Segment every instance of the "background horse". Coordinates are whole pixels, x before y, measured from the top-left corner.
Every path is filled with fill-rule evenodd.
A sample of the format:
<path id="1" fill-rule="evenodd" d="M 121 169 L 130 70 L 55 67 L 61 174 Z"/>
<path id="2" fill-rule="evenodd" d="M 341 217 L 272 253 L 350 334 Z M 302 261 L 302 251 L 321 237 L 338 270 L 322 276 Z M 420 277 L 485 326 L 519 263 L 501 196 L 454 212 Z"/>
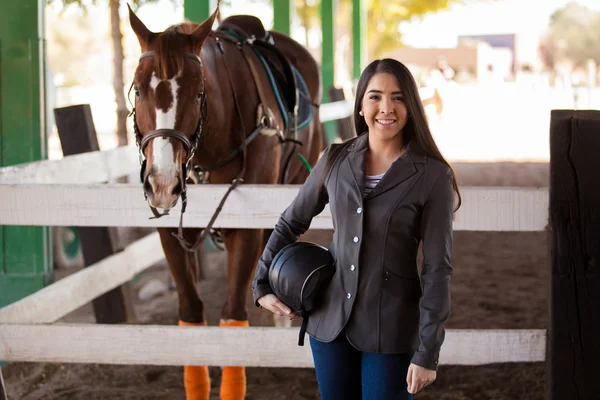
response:
<path id="1" fill-rule="evenodd" d="M 314 165 L 321 149 L 322 138 L 318 110 L 321 94 L 319 66 L 308 51 L 287 36 L 274 32 L 267 33 L 265 39 L 274 43 L 303 77 L 312 114 L 312 121 L 295 134 L 291 143 L 284 132 L 285 116 L 279 107 L 267 73 L 253 46 L 254 39 L 265 33 L 259 21 L 253 17 L 228 18 L 233 35 L 211 30 L 218 11 L 201 24 L 183 23 L 160 33 L 152 33 L 130 9 L 130 24 L 139 41 L 142 53 L 133 83 L 135 94 L 134 125 L 139 145 L 145 159 L 141 173 L 145 197 L 158 218 L 172 208 L 180 198 L 185 204 L 185 189 L 189 171 L 204 183 L 227 184 L 243 182 L 251 184 L 302 183 L 309 173 L 300 157 L 290 157 L 291 152 L 300 153 L 310 165 Z M 220 231 L 228 255 L 227 274 L 228 287 L 227 296 L 221 312 L 221 326 L 248 326 L 246 301 L 249 285 L 263 245 L 263 229 L 224 229 Z M 193 252 L 185 251 L 176 236 L 177 229 L 158 228 L 162 244 L 178 293 L 180 326 L 206 326 L 203 304 L 196 289 L 197 273 L 197 257 Z M 184 366 L 184 381 L 187 399 L 208 399 L 210 390 L 207 366 Z M 221 399 L 242 399 L 245 395 L 245 371 L 243 367 L 223 367 L 221 387 Z M 200 229 L 183 229 L 182 235 L 189 244 L 196 240 Z M 282 167 L 289 158 L 289 170 Z M 247 38 L 239 36 L 250 31 Z M 293 125 L 288 121 L 286 131 Z"/>

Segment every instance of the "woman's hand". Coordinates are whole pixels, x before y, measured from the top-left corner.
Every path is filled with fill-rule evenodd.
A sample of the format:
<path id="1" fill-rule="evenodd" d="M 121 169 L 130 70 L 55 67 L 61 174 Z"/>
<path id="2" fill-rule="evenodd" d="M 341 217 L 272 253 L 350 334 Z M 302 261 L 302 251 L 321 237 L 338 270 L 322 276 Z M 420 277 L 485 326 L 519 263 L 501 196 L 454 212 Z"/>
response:
<path id="1" fill-rule="evenodd" d="M 434 381 L 435 381 L 437 375 L 436 371 L 425 368 L 411 363 L 408 370 L 407 377 L 407 382 L 408 386 L 407 389 L 410 394 L 415 394 Z"/>
<path id="2" fill-rule="evenodd" d="M 260 305 L 264 308 L 278 315 L 282 316 L 286 316 L 292 319 L 296 318 L 297 314 L 295 313 L 288 307 L 283 303 L 273 294 L 268 294 L 261 297 L 257 300 Z"/>

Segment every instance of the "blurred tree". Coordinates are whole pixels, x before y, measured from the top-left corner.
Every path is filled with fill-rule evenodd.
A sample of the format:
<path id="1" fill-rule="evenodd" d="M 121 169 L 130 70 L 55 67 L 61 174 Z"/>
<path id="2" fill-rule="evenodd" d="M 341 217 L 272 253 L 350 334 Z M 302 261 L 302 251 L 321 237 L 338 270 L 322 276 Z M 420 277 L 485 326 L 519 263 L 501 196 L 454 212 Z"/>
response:
<path id="1" fill-rule="evenodd" d="M 92 16 L 88 14 L 69 15 L 68 19 L 47 10 L 45 20 L 47 44 L 46 48 L 48 67 L 54 76 L 53 80 L 59 87 L 67 87 L 85 84 L 97 84 L 97 70 L 91 66 L 105 63 L 106 40 L 105 35 L 93 34 L 101 29 L 100 22 Z M 82 58 L 82 54 L 87 55 Z"/>
<path id="2" fill-rule="evenodd" d="M 110 12 L 111 30 L 111 37 L 113 44 L 113 85 L 117 110 L 117 126 L 118 146 L 124 146 L 128 144 L 127 131 L 127 117 L 129 113 L 126 103 L 123 66 L 124 62 L 123 36 L 120 24 L 121 21 L 119 11 L 122 0 L 101 0 L 108 2 Z M 85 10 L 86 4 L 98 4 L 99 0 L 47 0 L 47 4 L 60 1 L 66 7 L 74 4 Z M 155 2 L 159 0 L 128 0 L 136 8 L 144 4 Z"/>
<path id="3" fill-rule="evenodd" d="M 402 39 L 399 27 L 401 23 L 437 11 L 448 9 L 451 4 L 468 4 L 474 2 L 489 2 L 497 0 L 398 0 L 391 2 L 376 0 L 367 0 L 367 36 L 369 53 L 369 58 L 377 58 L 383 53 L 394 49 L 402 45 Z M 320 2 L 316 0 L 295 0 L 296 9 L 306 33 L 306 43 L 308 43 L 308 30 L 319 25 L 320 11 Z M 345 10 L 352 10 L 352 0 L 339 0 L 338 7 Z"/>
<path id="4" fill-rule="evenodd" d="M 431 12 L 448 9 L 450 4 L 455 3 L 460 0 L 404 0 L 393 2 L 384 2 L 376 0 L 370 0 L 368 4 L 368 10 L 367 23 L 369 58 L 375 58 L 380 57 L 382 53 L 393 50 L 402 44 L 402 39 L 399 27 L 402 22 L 409 21 L 416 17 L 421 17 Z M 341 0 L 344 2 L 351 2 L 351 0 Z"/>
<path id="5" fill-rule="evenodd" d="M 574 67 L 583 66 L 590 58 L 600 64 L 600 12 L 594 11 L 582 5 L 572 2 L 566 6 L 554 12 L 548 29 L 541 42 L 540 51 L 546 65 L 553 69 L 557 63 L 570 62 Z"/>
<path id="6" fill-rule="evenodd" d="M 308 46 L 309 42 L 309 32 L 311 28 L 319 24 L 320 16 L 320 10 L 319 3 L 314 0 L 295 0 L 295 7 L 305 33 L 305 45 Z"/>

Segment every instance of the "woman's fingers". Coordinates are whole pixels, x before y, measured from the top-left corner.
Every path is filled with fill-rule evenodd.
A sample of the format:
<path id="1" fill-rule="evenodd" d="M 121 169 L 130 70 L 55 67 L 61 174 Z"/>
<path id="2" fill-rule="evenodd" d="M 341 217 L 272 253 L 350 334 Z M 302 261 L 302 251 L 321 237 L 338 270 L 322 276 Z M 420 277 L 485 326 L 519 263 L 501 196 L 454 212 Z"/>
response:
<path id="1" fill-rule="evenodd" d="M 273 294 L 268 294 L 258 299 L 258 303 L 264 308 L 278 315 L 287 316 L 294 319 L 297 315 L 288 307 L 283 303 Z"/>
<path id="2" fill-rule="evenodd" d="M 413 364 L 412 363 L 409 367 L 407 375 L 407 391 L 411 394 L 415 394 L 422 390 L 425 387 L 435 381 L 436 377 L 436 372 Z"/>
<path id="3" fill-rule="evenodd" d="M 273 308 L 274 312 L 279 315 L 283 316 L 287 316 L 289 315 L 291 311 L 290 310 L 285 308 L 278 305 L 275 305 Z"/>
<path id="4" fill-rule="evenodd" d="M 426 385 L 424 381 L 414 378 L 411 380 L 411 384 L 408 385 L 407 390 L 410 394 L 415 394 L 422 390 Z"/>
<path id="5" fill-rule="evenodd" d="M 288 315 L 293 312 L 291 310 L 291 309 L 284 304 L 278 299 L 276 300 L 275 306 L 282 312 L 286 315 Z"/>
<path id="6" fill-rule="evenodd" d="M 274 301 L 271 304 L 272 308 L 276 311 L 272 311 L 280 315 L 288 315 L 292 312 L 291 309 L 284 304 L 277 298 L 275 297 Z"/>
<path id="7" fill-rule="evenodd" d="M 282 302 L 273 294 L 268 294 L 258 299 L 258 303 L 264 308 L 278 315 L 282 316 L 286 316 L 291 319 L 294 319 L 298 317 L 298 314 L 294 312 L 287 306 Z"/>
<path id="8" fill-rule="evenodd" d="M 409 367 L 406 380 L 407 384 L 407 390 L 410 394 L 414 394 L 413 383 L 414 382 L 413 377 L 413 366 L 412 363 Z"/>
<path id="9" fill-rule="evenodd" d="M 414 380 L 416 383 L 414 390 L 414 392 L 410 392 L 410 393 L 415 394 L 422 390 L 423 389 L 427 386 L 431 384 L 434 381 L 420 379 L 422 380 Z"/>

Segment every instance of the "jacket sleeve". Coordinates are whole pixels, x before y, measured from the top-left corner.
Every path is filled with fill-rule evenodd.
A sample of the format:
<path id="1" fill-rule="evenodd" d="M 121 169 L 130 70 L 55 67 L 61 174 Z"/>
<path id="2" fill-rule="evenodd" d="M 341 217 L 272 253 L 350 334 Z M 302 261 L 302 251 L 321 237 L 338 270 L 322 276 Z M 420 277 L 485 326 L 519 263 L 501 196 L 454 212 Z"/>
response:
<path id="1" fill-rule="evenodd" d="M 421 235 L 423 242 L 423 264 L 421 278 L 423 286 L 423 294 L 420 300 L 419 338 L 421 343 L 412 358 L 412 363 L 433 370 L 437 370 L 439 353 L 445 335 L 444 324 L 450 314 L 450 301 L 449 284 L 452 272 L 451 259 L 451 247 L 452 249 L 454 195 L 451 170 L 447 169 L 437 177 L 432 189 L 425 201 L 421 221 Z"/>
<path id="2" fill-rule="evenodd" d="M 321 184 L 324 168 L 330 152 L 331 145 L 323 153 L 305 182 L 301 187 L 296 197 L 289 207 L 282 213 L 272 232 L 258 263 L 252 283 L 252 288 L 255 305 L 259 305 L 257 301 L 262 296 L 272 293 L 268 278 L 268 270 L 274 257 L 283 247 L 296 241 L 309 227 L 313 217 L 321 213 L 328 202 L 328 196 L 325 183 Z"/>

